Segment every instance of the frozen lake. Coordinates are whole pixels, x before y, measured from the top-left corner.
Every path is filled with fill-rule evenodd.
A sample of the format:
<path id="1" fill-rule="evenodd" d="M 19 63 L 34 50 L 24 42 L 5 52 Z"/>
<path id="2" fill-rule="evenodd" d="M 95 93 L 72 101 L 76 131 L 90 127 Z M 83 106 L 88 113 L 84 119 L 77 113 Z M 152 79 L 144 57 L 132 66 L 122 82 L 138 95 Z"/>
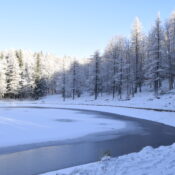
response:
<path id="1" fill-rule="evenodd" d="M 45 172 L 64 168 L 100 160 L 104 155 L 117 156 L 141 150 L 144 147 L 149 145 L 155 147 L 172 144 L 175 140 L 175 128 L 165 125 L 140 119 L 136 119 L 109 113 L 83 110 L 71 110 L 51 108 L 29 108 L 11 108 L 1 109 L 1 125 L 7 130 L 2 130 L 1 135 L 3 132 L 5 137 L 6 136 L 5 140 L 1 139 L 0 158 L 0 174 L 7 175 L 16 174 L 21 175 L 25 174 L 26 175 L 37 174 Z M 11 122 L 15 124 L 14 129 Z M 12 142 L 9 138 L 13 138 Z"/>

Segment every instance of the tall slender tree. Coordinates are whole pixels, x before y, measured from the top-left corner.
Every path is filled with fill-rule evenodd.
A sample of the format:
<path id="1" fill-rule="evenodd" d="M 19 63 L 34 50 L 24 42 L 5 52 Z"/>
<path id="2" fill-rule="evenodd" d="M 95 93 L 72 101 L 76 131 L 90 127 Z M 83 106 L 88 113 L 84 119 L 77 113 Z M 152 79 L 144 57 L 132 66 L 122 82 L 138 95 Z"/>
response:
<path id="1" fill-rule="evenodd" d="M 169 90 L 173 89 L 174 87 L 175 71 L 175 12 L 173 12 L 170 17 L 166 23 L 165 28 L 165 43 L 166 49 L 165 51 L 167 59 L 167 63 L 166 72 L 168 77 L 169 85 Z"/>
<path id="2" fill-rule="evenodd" d="M 100 63 L 101 59 L 99 51 L 96 51 L 93 56 L 92 60 L 93 68 L 94 66 L 93 73 L 94 75 L 93 76 L 94 92 L 94 96 L 95 100 L 97 99 L 99 94 L 100 88 Z"/>
<path id="3" fill-rule="evenodd" d="M 148 74 L 149 72 L 150 79 L 154 86 L 154 91 L 156 98 L 158 95 L 158 93 L 161 86 L 162 78 L 162 73 L 163 69 L 162 65 L 163 53 L 163 29 L 161 25 L 160 15 L 158 13 L 157 19 L 156 19 L 154 27 L 153 26 L 152 30 L 149 35 L 149 46 L 148 50 L 149 54 L 148 55 L 150 60 L 148 66 L 149 70 Z"/>
<path id="4" fill-rule="evenodd" d="M 134 89 L 136 94 L 138 90 L 138 87 L 140 92 L 141 92 L 142 82 L 143 77 L 142 70 L 142 64 L 143 56 L 142 58 L 143 46 L 143 39 L 142 26 L 140 21 L 138 17 L 136 17 L 134 22 L 131 37 L 131 44 L 133 61 L 133 68 L 135 81 L 135 85 Z"/>

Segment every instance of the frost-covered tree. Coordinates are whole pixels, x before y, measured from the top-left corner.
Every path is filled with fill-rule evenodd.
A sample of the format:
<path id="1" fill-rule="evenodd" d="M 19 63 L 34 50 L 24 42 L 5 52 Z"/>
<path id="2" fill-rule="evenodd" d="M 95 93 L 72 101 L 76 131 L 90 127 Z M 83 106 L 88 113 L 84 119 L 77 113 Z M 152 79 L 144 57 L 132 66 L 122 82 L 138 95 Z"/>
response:
<path id="1" fill-rule="evenodd" d="M 100 67 L 101 59 L 99 51 L 96 51 L 93 56 L 91 60 L 92 69 L 92 73 L 91 78 L 92 82 L 90 83 L 92 83 L 92 87 L 95 100 L 98 98 L 99 93 L 101 89 L 101 88 L 100 84 L 101 86 L 100 71 Z"/>
<path id="2" fill-rule="evenodd" d="M 19 82 L 21 81 L 20 72 L 19 64 L 16 58 L 16 56 L 14 52 L 12 51 L 10 51 L 6 57 L 7 63 L 7 73 L 6 71 L 7 83 L 6 96 L 12 98 L 17 98 L 19 94 L 20 85 Z"/>
<path id="3" fill-rule="evenodd" d="M 133 25 L 131 40 L 132 56 L 133 69 L 134 73 L 135 83 L 135 94 L 138 90 L 138 87 L 140 92 L 142 92 L 141 91 L 143 76 L 143 39 L 142 26 L 140 21 L 138 17 L 136 17 L 136 18 Z"/>
<path id="4" fill-rule="evenodd" d="M 173 12 L 169 18 L 165 25 L 165 51 L 167 59 L 167 62 L 166 71 L 169 83 L 169 90 L 173 89 L 174 87 L 175 71 L 175 12 Z"/>
<path id="5" fill-rule="evenodd" d="M 104 72 L 103 77 L 103 85 L 104 87 L 104 82 L 106 83 L 105 87 L 107 86 L 111 88 L 110 89 L 112 89 L 112 94 L 113 98 L 117 95 L 115 94 L 119 95 L 120 99 L 122 98 L 122 93 L 124 86 L 125 88 L 126 80 L 128 84 L 129 82 L 130 84 L 129 80 L 131 76 L 131 72 L 130 67 L 131 68 L 129 51 L 129 43 L 126 38 L 120 36 L 116 36 L 118 37 L 113 38 L 109 44 L 108 44 L 107 48 L 103 57 L 103 70 L 105 70 L 101 72 Z M 110 92 L 109 90 L 109 88 L 104 88 L 108 91 L 106 92 Z M 128 90 L 129 88 L 129 83 L 128 85 Z M 130 71 L 130 72 L 126 72 L 129 71 Z"/>
<path id="6" fill-rule="evenodd" d="M 119 49 L 117 45 L 117 42 L 118 38 L 116 37 L 112 39 L 108 45 L 105 51 L 104 57 L 108 72 L 106 78 L 107 78 L 106 81 L 108 81 L 108 86 L 111 86 L 113 99 L 115 97 L 117 90 L 117 72 L 118 70 L 117 59 L 119 56 Z"/>
<path id="7" fill-rule="evenodd" d="M 46 80 L 43 78 L 39 79 L 36 79 L 35 82 L 36 85 L 34 89 L 34 97 L 35 99 L 39 99 L 41 97 L 45 96 L 47 93 L 47 87 Z"/>
<path id="8" fill-rule="evenodd" d="M 6 92 L 6 85 L 7 87 L 6 76 L 7 66 L 6 59 L 4 57 L 3 53 L 1 53 L 0 58 L 0 98 L 3 98 Z"/>
<path id="9" fill-rule="evenodd" d="M 62 95 L 64 102 L 66 98 L 66 78 L 65 65 L 65 58 L 63 59 L 62 68 Z"/>
<path id="10" fill-rule="evenodd" d="M 15 51 L 16 58 L 18 62 L 19 66 L 19 74 L 20 78 L 19 85 L 19 98 L 24 98 L 27 93 L 27 90 L 29 89 L 26 88 L 28 83 L 26 80 L 27 80 L 26 77 L 27 76 L 26 73 L 27 73 L 24 65 L 23 56 L 22 50 L 19 50 Z"/>
<path id="11" fill-rule="evenodd" d="M 73 101 L 77 95 L 77 97 L 80 97 L 81 93 L 81 76 L 83 76 L 83 74 L 80 75 L 80 67 L 79 63 L 75 60 L 74 60 L 70 68 L 71 80 L 72 95 Z"/>
<path id="12" fill-rule="evenodd" d="M 160 15 L 158 15 L 154 25 L 149 35 L 148 42 L 148 56 L 149 62 L 147 66 L 148 70 L 148 76 L 150 80 L 150 83 L 153 83 L 155 96 L 157 97 L 158 95 L 159 90 L 161 86 L 163 69 L 163 64 L 162 66 L 163 60 L 163 44 L 164 38 L 162 25 L 161 24 Z"/>

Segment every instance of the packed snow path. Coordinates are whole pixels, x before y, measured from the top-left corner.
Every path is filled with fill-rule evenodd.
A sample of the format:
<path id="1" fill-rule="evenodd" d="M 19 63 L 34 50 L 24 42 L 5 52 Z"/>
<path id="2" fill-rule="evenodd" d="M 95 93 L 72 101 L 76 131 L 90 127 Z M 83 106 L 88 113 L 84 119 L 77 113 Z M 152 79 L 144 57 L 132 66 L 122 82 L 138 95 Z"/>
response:
<path id="1" fill-rule="evenodd" d="M 68 109 L 62 108 L 62 109 L 55 107 L 27 107 L 22 107 L 4 108 L 5 111 L 1 110 L 1 114 L 7 115 L 4 118 L 2 115 L 0 119 L 1 123 L 1 138 L 4 138 L 4 143 L 1 139 L 0 158 L 0 174 L 7 175 L 16 174 L 21 175 L 25 174 L 26 175 L 37 174 L 54 170 L 92 162 L 99 160 L 105 155 L 118 156 L 133 152 L 139 151 L 144 147 L 149 145 L 150 146 L 157 147 L 161 145 L 169 145 L 175 142 L 175 128 L 173 127 L 158 123 L 141 119 L 132 118 L 110 113 L 93 111 L 78 109 Z M 23 125 L 27 134 L 25 139 L 19 135 L 18 128 L 23 129 Z M 18 142 L 10 142 L 11 137 L 10 133 L 15 137 L 19 136 L 18 138 Z M 14 130 L 10 131 L 12 124 L 17 126 Z M 24 112 L 25 116 L 19 115 Z M 10 113 L 15 116 L 9 117 Z M 64 127 L 59 130 L 60 125 Z M 95 122 L 94 127 L 90 126 Z M 54 124 L 59 125 L 58 129 Z M 49 130 L 47 127 L 53 128 Z M 64 132 L 66 128 L 68 132 Z M 9 125 L 9 133 L 8 131 L 8 127 Z"/>

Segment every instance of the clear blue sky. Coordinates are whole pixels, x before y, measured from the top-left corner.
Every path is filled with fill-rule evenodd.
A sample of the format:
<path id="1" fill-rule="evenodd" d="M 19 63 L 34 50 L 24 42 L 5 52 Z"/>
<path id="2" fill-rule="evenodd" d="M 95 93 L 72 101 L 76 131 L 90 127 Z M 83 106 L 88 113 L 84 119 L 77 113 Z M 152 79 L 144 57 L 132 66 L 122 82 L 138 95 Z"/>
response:
<path id="1" fill-rule="evenodd" d="M 97 49 L 103 49 L 112 37 L 118 34 L 129 36 L 133 20 L 137 15 L 141 20 L 146 32 L 151 26 L 155 18 L 158 11 L 160 11 L 162 19 L 166 19 L 175 8 L 175 0 L 0 0 L 0 50 L 12 48 L 16 48 L 29 49 L 33 51 L 38 51 L 42 50 L 45 52 L 50 52 L 58 55 L 59 56 L 67 55 L 81 57 L 87 57 L 93 53 Z"/>

